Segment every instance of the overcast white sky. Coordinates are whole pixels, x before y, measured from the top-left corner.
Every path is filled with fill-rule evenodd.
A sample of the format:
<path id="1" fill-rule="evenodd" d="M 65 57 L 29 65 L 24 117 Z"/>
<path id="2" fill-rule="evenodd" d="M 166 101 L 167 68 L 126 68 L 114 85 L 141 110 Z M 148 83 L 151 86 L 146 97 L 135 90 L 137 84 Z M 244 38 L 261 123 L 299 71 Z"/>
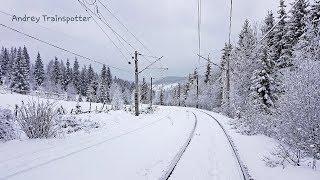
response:
<path id="1" fill-rule="evenodd" d="M 145 73 L 144 76 L 184 76 L 191 71 L 199 63 L 196 56 L 197 50 L 197 0 L 100 0 L 104 3 L 140 38 L 153 52 L 156 56 L 164 56 L 162 62 L 157 67 L 162 65 L 169 68 L 168 72 L 163 72 L 153 69 Z M 116 66 L 133 72 L 133 67 L 124 60 L 117 49 L 112 44 L 93 21 L 85 23 L 51 23 L 42 21 L 38 24 L 30 22 L 24 23 L 11 21 L 11 17 L 0 13 L 0 22 L 6 25 L 13 27 L 80 54 L 105 63 L 108 65 Z M 228 26 L 229 0 L 202 0 L 202 54 L 206 55 L 210 52 L 213 59 L 218 62 L 220 57 L 221 51 L 228 36 Z M 19 16 L 41 16 L 44 14 L 48 15 L 71 16 L 78 15 L 87 16 L 87 14 L 80 5 L 77 0 L 1 0 L 1 5 L 0 10 L 12 14 Z M 236 42 L 238 34 L 245 19 L 249 19 L 252 22 L 260 22 L 269 10 L 276 12 L 279 0 L 234 0 L 233 26 L 232 41 Z M 74 56 L 60 51 L 0 27 L 0 45 L 7 46 L 13 46 L 26 45 L 29 49 L 31 57 L 34 59 L 37 51 L 40 51 L 44 61 L 52 60 L 55 55 L 62 59 L 69 58 L 73 60 Z M 99 7 L 100 12 L 106 17 L 110 24 L 134 46 L 141 50 L 145 50 L 127 33 L 122 29 L 102 7 Z M 127 79 L 132 79 L 132 74 L 115 70 L 112 70 L 114 75 Z M 148 61 L 141 59 L 140 61 L 141 67 L 147 66 Z M 109 35 L 118 43 L 110 31 L 106 29 Z M 88 62 L 78 59 L 83 64 L 88 64 Z M 131 56 L 123 50 L 129 60 Z M 287 0 L 287 4 L 294 0 Z M 92 2 L 95 0 L 86 0 Z M 100 69 L 100 65 L 96 65 Z"/>

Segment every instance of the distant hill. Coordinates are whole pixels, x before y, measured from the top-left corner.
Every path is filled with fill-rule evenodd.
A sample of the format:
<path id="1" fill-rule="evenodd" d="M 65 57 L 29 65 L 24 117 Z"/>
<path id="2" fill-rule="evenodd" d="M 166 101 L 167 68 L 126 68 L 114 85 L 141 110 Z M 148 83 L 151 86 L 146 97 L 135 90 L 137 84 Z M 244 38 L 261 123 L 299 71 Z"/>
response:
<path id="1" fill-rule="evenodd" d="M 182 83 L 186 81 L 186 78 L 185 77 L 169 76 L 168 76 L 154 82 L 155 85 L 167 85 L 171 84 Z"/>

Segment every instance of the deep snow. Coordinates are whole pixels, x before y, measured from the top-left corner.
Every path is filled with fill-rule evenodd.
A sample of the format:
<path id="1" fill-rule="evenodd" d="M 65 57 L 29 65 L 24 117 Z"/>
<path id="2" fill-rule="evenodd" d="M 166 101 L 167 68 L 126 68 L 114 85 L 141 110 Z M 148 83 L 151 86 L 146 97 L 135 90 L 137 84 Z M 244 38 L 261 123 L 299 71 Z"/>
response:
<path id="1" fill-rule="evenodd" d="M 77 115 L 76 118 L 87 119 L 100 124 L 99 128 L 88 131 L 79 131 L 59 138 L 31 140 L 29 139 L 15 140 L 0 144 L 0 179 L 20 179 L 24 180 L 61 179 L 114 179 L 118 180 L 135 179 L 158 179 L 167 171 L 173 159 L 190 135 L 195 120 L 192 111 L 197 115 L 198 125 L 194 136 L 173 172 L 170 179 L 212 179 L 231 180 L 241 179 L 240 170 L 226 138 L 221 129 L 210 117 L 195 109 L 175 107 L 158 107 L 154 114 L 143 114 L 139 117 L 135 117 L 131 113 L 123 111 L 111 111 L 107 113 L 96 114 L 96 113 Z M 217 113 L 209 112 L 222 123 L 228 133 L 232 138 L 239 152 L 241 160 L 248 166 L 250 174 L 256 180 L 299 180 L 303 179 L 310 180 L 320 180 L 320 170 L 314 171 L 306 167 L 288 167 L 284 170 L 280 167 L 274 168 L 267 167 L 261 159 L 269 153 L 277 143 L 273 139 L 263 136 L 245 136 L 238 133 L 229 125 L 230 119 Z M 38 100 L 45 100 L 17 94 L 0 94 L 0 105 L 13 109 L 15 104 L 20 104 L 21 100 L 26 101 L 31 99 Z M 70 111 L 78 103 L 74 102 L 50 100 Z M 85 109 L 89 109 L 89 103 L 83 102 L 79 104 Z M 101 107 L 101 104 L 93 104 L 93 107 Z"/>

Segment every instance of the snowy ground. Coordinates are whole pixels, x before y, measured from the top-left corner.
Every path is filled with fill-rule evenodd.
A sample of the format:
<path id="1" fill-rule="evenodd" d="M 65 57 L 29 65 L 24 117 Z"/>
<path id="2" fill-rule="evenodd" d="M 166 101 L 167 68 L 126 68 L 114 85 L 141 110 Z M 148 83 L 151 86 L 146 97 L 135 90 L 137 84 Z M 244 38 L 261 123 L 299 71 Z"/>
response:
<path id="1" fill-rule="evenodd" d="M 76 115 L 78 118 L 87 119 L 99 123 L 101 127 L 87 131 L 79 131 L 60 138 L 42 140 L 16 140 L 0 144 L 0 179 L 42 180 L 43 178 L 55 180 L 60 179 L 75 179 L 79 180 L 98 179 L 134 180 L 149 179 L 158 179 L 166 173 L 173 159 L 187 140 L 194 125 L 195 119 L 194 112 L 198 121 L 195 133 L 189 145 L 171 175 L 169 179 L 199 179 L 204 180 L 208 179 L 233 180 L 242 179 L 242 173 L 226 137 L 222 130 L 212 118 L 198 110 L 189 108 L 167 107 L 159 107 L 154 114 L 143 114 L 138 118 L 125 111 L 112 111 L 108 113 Z M 216 113 L 208 112 L 221 122 L 236 144 L 241 159 L 249 168 L 251 177 L 258 180 L 294 180 L 298 179 L 315 180 L 320 179 L 320 171 L 314 171 L 306 167 L 269 168 L 261 161 L 262 157 L 268 155 L 277 142 L 264 136 L 243 136 L 231 129 L 229 123 L 230 119 Z M 0 105 L 13 108 L 15 104 L 20 104 L 22 100 L 35 99 L 37 98 L 13 94 L 0 94 Z M 76 102 L 56 101 L 57 105 L 62 105 L 69 110 L 75 107 Z M 84 108 L 89 108 L 89 103 L 80 104 Z M 93 105 L 99 107 L 101 103 Z"/>
<path id="2" fill-rule="evenodd" d="M 254 179 L 259 180 L 302 180 L 300 179 L 309 180 L 320 180 L 320 162 L 318 162 L 318 169 L 316 172 L 309 167 L 296 167 L 288 166 L 284 169 L 280 167 L 271 168 L 266 166 L 262 159 L 263 157 L 271 155 L 269 154 L 277 144 L 276 141 L 268 137 L 262 135 L 252 136 L 247 136 L 239 134 L 235 130 L 230 127 L 229 123 L 231 119 L 219 114 L 211 112 L 208 112 L 221 122 L 226 129 L 227 129 L 228 133 L 232 138 L 239 152 L 241 160 L 248 166 L 251 175 Z"/>

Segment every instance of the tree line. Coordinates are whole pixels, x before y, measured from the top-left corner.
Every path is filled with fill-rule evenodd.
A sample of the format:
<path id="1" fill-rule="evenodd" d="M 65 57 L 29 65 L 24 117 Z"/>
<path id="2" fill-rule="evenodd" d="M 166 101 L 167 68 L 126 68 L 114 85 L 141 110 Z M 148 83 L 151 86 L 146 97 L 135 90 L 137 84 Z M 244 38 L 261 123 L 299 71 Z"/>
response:
<path id="1" fill-rule="evenodd" d="M 131 100 L 131 94 L 133 87 L 132 83 L 112 76 L 110 68 L 105 65 L 104 64 L 99 74 L 95 71 L 91 64 L 87 67 L 85 64 L 81 69 L 77 58 L 74 59 L 73 64 L 71 64 L 68 58 L 66 61 L 60 60 L 56 57 L 48 62 L 46 66 L 44 64 L 40 54 L 38 53 L 33 63 L 26 47 L 12 47 L 9 49 L 5 47 L 2 47 L 0 55 L 0 84 L 11 89 L 14 92 L 22 94 L 28 94 L 37 91 L 50 92 L 58 94 L 65 94 L 69 97 L 80 101 L 84 100 L 92 102 L 111 103 L 113 98 L 128 104 Z"/>

